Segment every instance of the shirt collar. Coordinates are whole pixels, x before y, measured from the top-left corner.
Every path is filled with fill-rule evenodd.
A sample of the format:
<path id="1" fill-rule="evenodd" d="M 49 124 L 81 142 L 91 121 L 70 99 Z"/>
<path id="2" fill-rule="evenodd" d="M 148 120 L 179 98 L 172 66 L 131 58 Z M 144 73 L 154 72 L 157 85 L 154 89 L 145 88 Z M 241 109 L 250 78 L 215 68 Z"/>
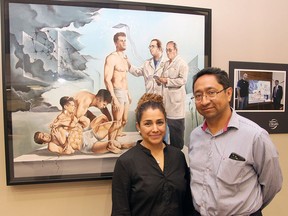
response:
<path id="1" fill-rule="evenodd" d="M 225 132 L 230 128 L 234 128 L 238 129 L 239 127 L 239 122 L 238 115 L 235 110 L 231 107 L 230 108 L 232 112 L 231 117 L 225 127 L 224 127 L 222 131 Z M 203 122 L 201 127 L 203 131 L 207 131 L 208 127 L 206 120 L 203 121 L 205 122 Z"/>
<path id="2" fill-rule="evenodd" d="M 174 62 L 180 57 L 178 53 L 173 60 L 170 62 L 173 63 Z M 168 61 L 169 61 L 169 60 L 168 59 Z"/>
<path id="3" fill-rule="evenodd" d="M 136 142 L 136 146 L 141 149 L 145 152 L 147 152 L 151 154 L 151 151 L 147 148 L 145 147 L 140 143 L 144 140 L 139 140 Z M 164 151 L 166 151 L 167 147 L 167 143 L 163 140 L 164 145 L 165 143 Z"/>
<path id="4" fill-rule="evenodd" d="M 239 128 L 239 117 L 235 110 L 232 108 L 231 107 L 232 113 L 232 114 L 227 126 L 227 128 L 233 128 L 233 127 L 237 129 Z"/>

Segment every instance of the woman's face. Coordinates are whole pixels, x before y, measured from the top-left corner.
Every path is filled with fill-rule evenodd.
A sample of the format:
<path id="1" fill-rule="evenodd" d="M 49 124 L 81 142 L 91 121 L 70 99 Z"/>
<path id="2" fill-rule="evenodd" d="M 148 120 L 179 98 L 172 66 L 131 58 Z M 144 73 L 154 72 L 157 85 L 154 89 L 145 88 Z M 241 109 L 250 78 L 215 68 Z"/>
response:
<path id="1" fill-rule="evenodd" d="M 157 109 L 148 108 L 147 110 L 143 111 L 142 117 L 139 123 L 136 124 L 137 129 L 139 130 L 142 136 L 144 145 L 156 145 L 162 143 L 164 137 L 166 132 L 166 122 L 165 117 L 163 113 L 160 109 L 155 108 Z"/>

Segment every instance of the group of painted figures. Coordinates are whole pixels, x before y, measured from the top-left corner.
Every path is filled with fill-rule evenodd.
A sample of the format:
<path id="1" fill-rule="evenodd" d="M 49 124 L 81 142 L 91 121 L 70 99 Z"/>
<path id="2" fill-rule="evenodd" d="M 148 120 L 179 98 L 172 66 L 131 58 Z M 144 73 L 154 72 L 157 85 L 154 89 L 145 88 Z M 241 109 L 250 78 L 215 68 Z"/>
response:
<path id="1" fill-rule="evenodd" d="M 108 90 L 102 89 L 95 95 L 87 91 L 82 91 L 71 97 L 65 96 L 60 99 L 60 104 L 62 108 L 62 111 L 50 125 L 51 133 L 37 132 L 34 135 L 35 142 L 39 144 L 48 143 L 48 149 L 49 151 L 61 154 L 71 154 L 78 150 L 84 153 L 105 153 L 107 152 L 120 153 L 122 148 L 127 148 L 133 144 L 121 143 L 115 140 L 108 142 L 106 138 L 113 122 L 108 112 L 107 116 L 103 114 L 96 116 L 87 109 L 90 107 L 98 107 L 104 114 L 108 111 L 106 106 L 111 102 L 111 95 Z"/>
<path id="2" fill-rule="evenodd" d="M 152 58 L 147 60 L 141 67 L 133 66 L 124 52 L 126 49 L 126 34 L 123 32 L 117 32 L 113 38 L 116 50 L 106 57 L 104 68 L 104 82 L 107 89 L 101 89 L 96 96 L 89 92 L 82 91 L 71 97 L 65 96 L 60 99 L 60 104 L 62 107 L 62 111 L 50 126 L 51 133 L 36 132 L 34 136 L 35 142 L 40 144 L 47 143 L 50 151 L 62 154 L 71 154 L 78 150 L 85 152 L 102 153 L 106 152 L 121 153 L 121 149 L 133 146 L 133 144 L 127 143 L 120 143 L 116 138 L 126 135 L 122 131 L 128 120 L 128 111 L 132 100 L 128 90 L 127 71 L 136 76 L 143 76 L 147 93 L 154 93 L 163 96 L 166 111 L 170 137 L 166 138 L 172 145 L 182 149 L 184 145 L 185 115 L 185 100 L 186 96 L 185 85 L 187 81 L 188 69 L 188 65 L 178 54 L 177 44 L 173 41 L 169 41 L 166 46 L 167 59 L 163 54 L 162 42 L 158 39 L 151 40 L 149 47 Z M 89 107 L 98 107 L 104 115 L 96 116 L 89 110 Z M 107 106 L 110 102 L 112 106 L 112 118 Z"/>

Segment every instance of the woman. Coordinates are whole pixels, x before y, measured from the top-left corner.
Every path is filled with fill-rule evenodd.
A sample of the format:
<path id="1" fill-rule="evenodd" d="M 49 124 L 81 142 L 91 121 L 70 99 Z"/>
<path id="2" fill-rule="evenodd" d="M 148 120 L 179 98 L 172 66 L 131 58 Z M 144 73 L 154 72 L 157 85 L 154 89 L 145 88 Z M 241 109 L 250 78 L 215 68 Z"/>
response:
<path id="1" fill-rule="evenodd" d="M 119 157 L 116 163 L 113 176 L 112 187 L 112 215 L 116 216 L 120 215 L 145 216 L 151 215 L 156 216 L 162 215 L 169 216 L 193 215 L 193 210 L 189 185 L 189 172 L 184 155 L 181 150 L 166 144 L 163 140 L 166 130 L 166 114 L 164 109 L 162 96 L 159 95 L 146 93 L 141 98 L 136 109 L 136 126 L 143 139 L 138 141 L 134 147 Z"/>

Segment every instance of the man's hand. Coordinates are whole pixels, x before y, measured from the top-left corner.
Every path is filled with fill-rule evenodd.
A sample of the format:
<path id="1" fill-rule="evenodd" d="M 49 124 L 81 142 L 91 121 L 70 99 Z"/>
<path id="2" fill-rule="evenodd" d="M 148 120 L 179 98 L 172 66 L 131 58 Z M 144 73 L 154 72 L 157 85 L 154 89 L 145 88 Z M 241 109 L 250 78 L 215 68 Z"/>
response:
<path id="1" fill-rule="evenodd" d="M 106 115 L 99 115 L 101 116 L 96 117 L 100 119 L 100 124 L 103 123 L 108 122 L 108 119 Z"/>
<path id="2" fill-rule="evenodd" d="M 163 84 L 167 84 L 167 78 L 165 77 L 161 77 L 157 80 L 156 81 L 158 85 L 158 81 Z"/>
<path id="3" fill-rule="evenodd" d="M 120 109 L 120 104 L 117 98 L 113 98 L 112 101 L 112 109 L 115 111 L 119 111 Z"/>
<path id="4" fill-rule="evenodd" d="M 52 134 L 53 134 L 59 143 L 64 149 L 67 148 L 67 144 L 66 140 L 69 135 L 69 134 L 67 131 L 66 138 L 63 139 L 63 137 L 59 130 L 55 128 L 52 129 Z"/>

